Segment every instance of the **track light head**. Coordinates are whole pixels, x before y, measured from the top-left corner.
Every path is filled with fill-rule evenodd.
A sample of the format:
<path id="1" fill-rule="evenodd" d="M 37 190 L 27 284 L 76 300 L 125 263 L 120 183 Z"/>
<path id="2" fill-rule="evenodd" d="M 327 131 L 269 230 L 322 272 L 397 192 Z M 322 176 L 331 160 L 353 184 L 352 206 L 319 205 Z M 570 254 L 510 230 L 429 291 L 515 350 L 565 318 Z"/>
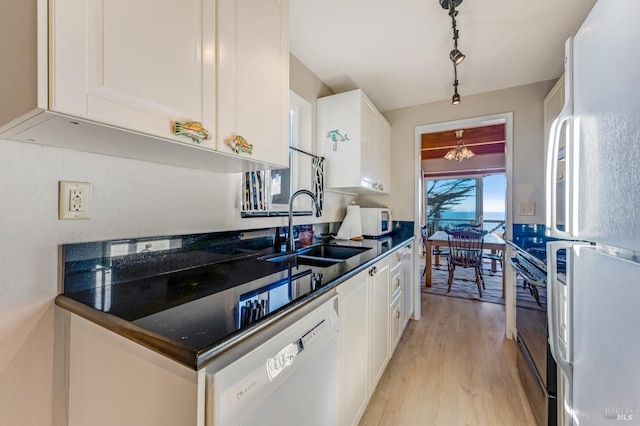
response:
<path id="1" fill-rule="evenodd" d="M 463 53 L 456 49 L 452 49 L 450 53 L 450 59 L 457 65 L 458 65 L 463 62 L 466 56 Z"/>

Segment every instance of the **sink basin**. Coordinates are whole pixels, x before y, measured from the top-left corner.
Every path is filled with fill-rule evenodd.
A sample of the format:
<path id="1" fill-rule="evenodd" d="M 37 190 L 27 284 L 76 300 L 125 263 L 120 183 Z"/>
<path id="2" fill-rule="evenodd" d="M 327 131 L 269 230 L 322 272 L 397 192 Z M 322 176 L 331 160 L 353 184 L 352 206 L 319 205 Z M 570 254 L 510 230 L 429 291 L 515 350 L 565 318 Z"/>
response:
<path id="1" fill-rule="evenodd" d="M 285 253 L 261 257 L 257 259 L 271 262 L 284 263 L 294 266 L 298 264 L 319 267 L 328 267 L 337 263 L 343 262 L 347 259 L 357 255 L 371 248 L 361 247 L 343 246 L 324 244 L 311 246 L 302 248 L 293 253 Z"/>
<path id="2" fill-rule="evenodd" d="M 295 253 L 290 253 L 288 254 L 266 256 L 258 258 L 260 260 L 265 260 L 270 262 L 283 263 L 287 263 L 293 266 L 299 265 L 304 265 L 318 267 L 328 267 L 343 261 L 339 259 L 330 259 L 308 256 L 302 256 Z"/>
<path id="3" fill-rule="evenodd" d="M 302 248 L 297 251 L 299 257 L 310 257 L 326 259 L 340 260 L 344 260 L 359 254 L 371 248 L 346 246 L 342 246 L 323 244 Z"/>

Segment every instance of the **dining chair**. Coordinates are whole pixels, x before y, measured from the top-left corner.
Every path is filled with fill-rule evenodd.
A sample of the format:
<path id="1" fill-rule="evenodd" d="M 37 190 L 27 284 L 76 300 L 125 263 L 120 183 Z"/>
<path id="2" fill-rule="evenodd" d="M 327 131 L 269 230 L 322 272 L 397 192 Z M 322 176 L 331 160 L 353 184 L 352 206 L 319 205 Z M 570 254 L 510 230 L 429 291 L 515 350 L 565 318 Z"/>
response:
<path id="1" fill-rule="evenodd" d="M 426 254 L 427 243 L 428 237 L 428 229 L 427 225 L 421 225 L 420 228 L 421 236 L 423 251 L 422 250 L 422 255 Z"/>
<path id="2" fill-rule="evenodd" d="M 429 238 L 429 231 L 430 227 L 427 225 L 420 225 L 420 236 L 422 239 L 422 254 L 423 256 L 427 254 L 427 241 Z M 431 268 L 431 265 L 427 265 L 425 260 L 424 271 L 422 271 L 422 276 L 427 276 L 427 268 Z"/>
<path id="3" fill-rule="evenodd" d="M 453 224 L 448 227 L 448 229 L 453 231 L 456 230 L 466 230 L 477 231 L 481 231 L 482 227 L 482 223 L 475 224 L 471 223 L 459 223 L 457 224 Z"/>
<path id="4" fill-rule="evenodd" d="M 500 271 L 503 271 L 503 250 L 499 250 L 495 252 L 497 253 L 491 253 L 483 252 L 482 255 L 483 260 L 497 261 L 499 263 L 500 267 Z M 492 272 L 492 276 L 493 274 L 493 270 L 491 270 Z"/>
<path id="5" fill-rule="evenodd" d="M 482 263 L 483 241 L 484 233 L 475 231 L 465 230 L 447 230 L 449 248 L 448 263 L 448 292 L 450 291 L 453 281 L 456 267 L 469 268 L 474 268 L 475 274 L 475 282 L 477 286 L 480 298 L 482 298 L 482 291 L 485 287 L 482 272 Z M 466 279 L 459 278 L 464 281 L 470 281 Z"/>
<path id="6" fill-rule="evenodd" d="M 433 223 L 429 223 L 426 225 L 421 226 L 422 237 L 423 241 L 423 254 L 426 254 L 428 237 L 435 233 L 434 225 Z M 445 258 L 445 260 L 449 253 L 448 248 L 445 248 L 433 246 L 432 249 L 432 257 L 436 256 L 440 257 L 441 256 Z M 439 268 L 439 262 L 435 263 L 436 268 Z M 426 266 L 424 272 L 423 270 L 423 275 L 426 275 Z"/>

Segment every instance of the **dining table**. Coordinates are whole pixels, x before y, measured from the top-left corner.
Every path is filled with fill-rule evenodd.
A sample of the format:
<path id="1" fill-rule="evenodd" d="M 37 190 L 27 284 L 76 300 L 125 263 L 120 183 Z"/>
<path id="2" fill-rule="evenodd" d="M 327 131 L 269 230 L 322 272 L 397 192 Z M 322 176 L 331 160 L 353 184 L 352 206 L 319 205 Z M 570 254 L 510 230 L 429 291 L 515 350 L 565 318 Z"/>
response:
<path id="1" fill-rule="evenodd" d="M 431 287 L 432 279 L 432 254 L 434 247 L 437 253 L 442 246 L 448 247 L 448 234 L 444 231 L 437 231 L 428 237 L 426 245 L 425 286 L 427 287 Z M 504 252 L 506 244 L 504 239 L 493 233 L 486 233 L 483 238 L 483 249 L 491 250 L 491 254 L 495 254 L 501 250 Z M 495 259 L 491 259 L 491 268 L 494 273 L 497 269 L 497 262 Z M 439 263 L 439 254 L 435 254 L 435 262 L 437 266 Z M 503 288 L 504 286 L 504 273 L 503 275 Z"/>

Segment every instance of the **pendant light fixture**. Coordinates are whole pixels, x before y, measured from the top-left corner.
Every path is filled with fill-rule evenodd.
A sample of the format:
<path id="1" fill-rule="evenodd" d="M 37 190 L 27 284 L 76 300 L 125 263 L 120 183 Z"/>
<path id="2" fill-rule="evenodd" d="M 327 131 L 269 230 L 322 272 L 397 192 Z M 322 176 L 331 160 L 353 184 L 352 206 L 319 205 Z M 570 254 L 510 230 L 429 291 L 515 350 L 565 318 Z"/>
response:
<path id="1" fill-rule="evenodd" d="M 440 6 L 447 10 L 452 22 L 453 38 L 454 43 L 453 50 L 450 51 L 449 57 L 453 64 L 454 70 L 454 94 L 452 98 L 452 104 L 455 105 L 459 104 L 461 100 L 458 90 L 457 66 L 463 62 L 466 56 L 458 49 L 457 43 L 459 36 L 457 28 L 456 19 L 458 13 L 455 8 L 461 4 L 463 0 L 439 0 Z"/>
<path id="2" fill-rule="evenodd" d="M 455 160 L 459 162 L 472 157 L 475 155 L 470 149 L 464 146 L 462 138 L 463 130 L 456 130 L 455 132 L 457 140 L 457 146 L 448 151 L 444 158 L 448 160 Z M 454 98 L 458 94 L 454 94 Z"/>

